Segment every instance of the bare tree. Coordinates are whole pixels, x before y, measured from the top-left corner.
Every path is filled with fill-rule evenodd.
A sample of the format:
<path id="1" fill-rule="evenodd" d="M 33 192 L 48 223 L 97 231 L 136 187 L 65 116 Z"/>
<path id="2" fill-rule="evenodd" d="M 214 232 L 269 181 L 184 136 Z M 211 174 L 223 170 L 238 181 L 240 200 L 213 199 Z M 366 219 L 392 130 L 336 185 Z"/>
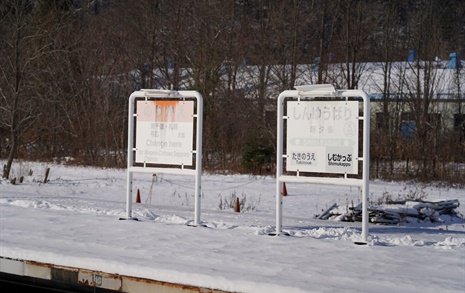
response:
<path id="1" fill-rule="evenodd" d="M 366 62 L 362 62 L 370 53 L 367 44 L 370 36 L 374 33 L 374 23 L 377 16 L 369 12 L 372 6 L 368 4 L 371 1 L 361 0 L 350 0 L 348 1 L 341 1 L 338 8 L 338 15 L 337 34 L 340 53 L 344 56 L 338 59 L 342 61 L 341 66 L 344 84 L 343 87 L 351 89 L 357 89 L 360 77 L 366 66 Z"/>
<path id="2" fill-rule="evenodd" d="M 0 112 L 0 126 L 7 128 L 9 132 L 9 137 L 7 142 L 8 154 L 7 162 L 3 172 L 3 177 L 8 178 L 10 173 L 12 163 L 22 145 L 26 143 L 24 134 L 37 120 L 40 115 L 37 106 L 40 102 L 35 93 L 35 78 L 40 72 L 38 65 L 45 56 L 56 53 L 57 49 L 53 45 L 53 40 L 49 36 L 60 30 L 61 25 L 50 11 L 43 11 L 39 5 L 43 3 L 24 0 L 18 1 L 8 1 L 1 2 L 0 7 L 1 14 L 0 25 L 2 36 L 0 43 L 1 57 L 0 70 L 2 78 Z"/>
<path id="3" fill-rule="evenodd" d="M 315 48 L 318 52 L 316 56 L 318 56 L 317 83 L 327 83 L 325 73 L 327 73 L 328 66 L 333 60 L 333 54 L 330 50 L 333 40 L 334 24 L 337 17 L 337 8 L 340 1 L 330 1 L 321 0 L 317 1 L 312 1 L 312 7 L 311 11 L 314 16 L 315 14 L 316 19 L 314 26 L 316 29 L 313 38 L 319 45 Z"/>
<path id="4" fill-rule="evenodd" d="M 416 124 L 408 130 L 414 134 L 413 140 L 409 142 L 411 147 L 411 155 L 420 160 L 422 164 L 417 166 L 419 172 L 425 179 L 429 176 L 434 176 L 436 160 L 439 147 L 440 147 L 438 137 L 441 130 L 441 116 L 438 110 L 438 102 L 437 95 L 440 91 L 440 82 L 444 79 L 443 72 L 438 69 L 438 65 L 435 60 L 437 56 L 441 56 L 444 47 L 441 45 L 443 42 L 441 30 L 440 20 L 444 11 L 441 3 L 434 1 L 420 2 L 416 13 L 412 14 L 408 31 L 409 35 L 409 45 L 417 50 L 417 57 L 415 61 L 409 63 L 404 75 L 405 79 L 401 82 L 404 86 L 405 102 L 407 109 L 405 115 L 405 120 L 413 121 Z M 433 166 L 428 169 L 427 162 L 432 162 Z M 425 31 L 425 27 L 430 28 Z"/>
<path id="5" fill-rule="evenodd" d="M 379 142 L 374 145 L 372 155 L 378 159 L 383 157 L 389 159 L 389 172 L 391 176 L 394 171 L 394 164 L 399 136 L 400 103 L 398 98 L 396 99 L 395 71 L 397 70 L 395 65 L 399 58 L 399 52 L 406 52 L 404 45 L 404 40 L 405 36 L 401 34 L 402 30 L 402 23 L 403 1 L 381 1 L 381 3 L 374 12 L 378 12 L 379 18 L 378 27 L 379 32 L 374 37 L 369 46 L 380 53 L 373 56 L 382 62 L 379 63 L 382 73 L 382 83 L 378 85 L 378 90 L 382 95 L 382 102 L 381 111 L 375 114 L 375 129 L 373 137 L 375 141 Z M 406 58 L 400 55 L 401 60 Z"/>
<path id="6" fill-rule="evenodd" d="M 281 91 L 294 88 L 295 83 L 298 76 L 298 67 L 299 63 L 309 62 L 306 59 L 305 48 L 308 44 L 308 37 L 306 37 L 309 28 L 316 18 L 312 13 L 311 6 L 304 2 L 294 0 L 286 2 L 279 2 L 274 5 L 273 9 L 270 13 L 271 21 L 275 23 L 277 31 L 285 32 L 272 35 L 272 42 L 277 44 L 275 51 L 276 55 L 275 63 L 271 65 L 273 74 L 279 82 L 277 89 Z"/>

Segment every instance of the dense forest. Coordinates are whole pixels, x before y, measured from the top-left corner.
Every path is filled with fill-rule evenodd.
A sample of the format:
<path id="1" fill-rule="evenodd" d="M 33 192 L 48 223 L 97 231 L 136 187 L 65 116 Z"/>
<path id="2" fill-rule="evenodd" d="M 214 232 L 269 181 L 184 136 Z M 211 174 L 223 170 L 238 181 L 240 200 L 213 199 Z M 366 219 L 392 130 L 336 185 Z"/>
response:
<path id="1" fill-rule="evenodd" d="M 69 163 L 110 167 L 126 167 L 128 98 L 133 91 L 152 88 L 197 90 L 204 98 L 203 168 L 210 171 L 225 170 L 236 172 L 272 174 L 276 143 L 276 114 L 271 111 L 280 92 L 294 87 L 301 76 L 313 70 L 315 83 L 332 83 L 338 88 L 358 89 L 361 74 L 369 62 L 383 64 L 384 81 L 380 89 L 386 102 L 383 111 L 382 127 L 372 127 L 371 155 L 373 169 L 387 162 L 390 167 L 380 173 L 378 169 L 371 173 L 384 178 L 409 178 L 463 183 L 465 158 L 465 132 L 458 127 L 451 130 L 432 123 L 429 114 L 434 106 L 436 75 L 434 62 L 440 59 L 447 60 L 451 51 L 465 56 L 465 0 L 197 0 L 1 0 L 0 8 L 0 157 L 8 162 L 3 167 L 3 177 L 8 178 L 12 162 L 17 159 L 65 161 Z M 408 92 L 417 126 L 413 138 L 405 142 L 399 132 L 399 115 L 389 107 L 391 73 L 396 62 L 404 62 L 412 48 L 421 64 L 422 73 L 413 77 Z M 452 98 L 458 103 L 458 124 L 463 123 L 465 98 L 460 85 L 465 83 L 463 68 L 457 67 L 456 74 L 457 90 Z M 336 79 L 332 73 L 336 65 L 339 73 Z M 300 69 L 303 64 L 311 65 L 307 71 Z"/>

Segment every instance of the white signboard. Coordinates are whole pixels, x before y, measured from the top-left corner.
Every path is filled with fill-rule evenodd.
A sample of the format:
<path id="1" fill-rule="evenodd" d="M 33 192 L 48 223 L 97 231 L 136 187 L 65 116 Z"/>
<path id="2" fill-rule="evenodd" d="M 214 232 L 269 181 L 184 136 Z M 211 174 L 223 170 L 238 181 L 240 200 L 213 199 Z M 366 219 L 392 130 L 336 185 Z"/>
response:
<path id="1" fill-rule="evenodd" d="M 194 101 L 182 101 L 158 100 L 152 101 L 137 101 L 136 138 L 135 146 L 136 150 L 135 162 L 140 163 L 147 163 L 192 166 L 193 137 L 193 123 Z"/>
<path id="2" fill-rule="evenodd" d="M 358 168 L 358 102 L 356 101 L 289 101 L 287 104 L 287 152 L 286 169 L 289 171 L 304 171 L 313 172 L 358 174 Z"/>

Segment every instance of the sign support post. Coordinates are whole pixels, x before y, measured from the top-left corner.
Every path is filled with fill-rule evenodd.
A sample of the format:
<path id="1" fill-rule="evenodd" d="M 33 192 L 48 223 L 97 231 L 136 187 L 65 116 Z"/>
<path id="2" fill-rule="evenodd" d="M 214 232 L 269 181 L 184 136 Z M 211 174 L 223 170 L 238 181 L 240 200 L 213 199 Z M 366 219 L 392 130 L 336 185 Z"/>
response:
<path id="1" fill-rule="evenodd" d="M 132 216 L 132 201 L 133 173 L 188 175 L 195 176 L 195 201 L 193 226 L 200 225 L 200 212 L 202 161 L 202 138 L 203 98 L 197 91 L 180 90 L 182 91 L 168 90 L 142 89 L 131 94 L 128 107 L 128 144 L 127 167 L 126 212 L 126 217 L 121 220 L 138 220 Z M 196 118 L 195 149 L 192 149 L 193 139 L 193 118 Z M 195 153 L 195 168 L 184 168 L 192 165 L 192 157 Z M 196 113 L 194 113 L 194 102 L 185 99 L 196 99 Z M 138 120 L 135 128 L 135 120 Z"/>
<path id="2" fill-rule="evenodd" d="M 292 182 L 337 185 L 358 186 L 362 188 L 362 226 L 361 241 L 355 244 L 366 244 L 368 235 L 368 216 L 370 124 L 370 102 L 366 93 L 360 90 L 336 90 L 332 85 L 323 84 L 319 85 L 309 85 L 296 87 L 296 90 L 288 90 L 281 93 L 278 98 L 277 105 L 277 160 L 276 183 L 276 232 L 269 235 L 278 235 L 283 234 L 282 221 L 283 198 L 281 193 L 283 182 Z M 306 176 L 301 176 L 299 172 L 334 173 L 344 174 L 343 178 L 337 178 Z M 358 120 L 363 120 L 363 152 L 362 157 L 358 157 Z M 345 102 L 317 101 L 301 101 L 301 98 L 308 100 L 318 98 L 345 98 Z M 358 117 L 358 101 L 348 101 L 349 97 L 363 99 L 363 116 Z M 348 178 L 346 174 L 358 174 L 358 161 L 362 161 L 362 179 Z M 287 130 L 288 140 L 286 146 L 286 154 L 284 154 L 284 119 L 287 119 Z M 284 116 L 284 102 L 286 98 L 297 99 L 297 102 L 287 103 L 287 112 Z M 283 159 L 286 159 L 286 171 L 294 171 L 296 175 L 283 175 L 284 165 Z"/>

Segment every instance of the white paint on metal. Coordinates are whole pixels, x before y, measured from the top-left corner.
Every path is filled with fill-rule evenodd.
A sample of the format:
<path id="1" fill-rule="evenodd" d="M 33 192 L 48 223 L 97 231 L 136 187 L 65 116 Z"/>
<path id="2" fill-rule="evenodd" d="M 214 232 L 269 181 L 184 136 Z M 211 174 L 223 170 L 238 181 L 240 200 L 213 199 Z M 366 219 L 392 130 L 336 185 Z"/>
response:
<path id="1" fill-rule="evenodd" d="M 334 86 L 330 85 L 308 85 L 296 87 L 297 90 L 287 90 L 282 92 L 277 99 L 277 147 L 276 192 L 276 235 L 282 234 L 282 219 L 283 199 L 282 192 L 283 182 L 294 182 L 320 184 L 337 185 L 360 186 L 362 189 L 362 225 L 361 242 L 366 243 L 368 235 L 368 205 L 369 183 L 369 160 L 370 154 L 369 150 L 370 138 L 370 101 L 366 93 L 360 90 L 335 90 Z M 283 175 L 284 166 L 283 159 L 288 156 L 284 152 L 284 119 L 288 118 L 284 113 L 284 105 L 285 99 L 296 99 L 299 101 L 303 98 L 314 98 L 316 97 L 323 97 L 346 98 L 346 100 L 351 97 L 357 98 L 360 97 L 363 99 L 363 117 L 357 118 L 363 120 L 363 152 L 362 157 L 356 159 L 363 162 L 362 173 L 362 179 L 347 178 L 347 174 L 342 178 L 314 177 L 310 176 L 300 176 L 300 170 L 297 170 L 297 176 Z"/>
<path id="2" fill-rule="evenodd" d="M 127 168 L 127 179 L 126 219 L 136 219 L 132 217 L 132 198 L 133 172 L 148 173 L 155 174 L 160 173 L 184 175 L 190 175 L 195 176 L 195 188 L 194 217 L 193 226 L 200 225 L 200 210 L 202 162 L 202 140 L 203 100 L 201 94 L 196 91 L 156 90 L 158 89 L 141 89 L 143 90 L 133 92 L 129 97 L 128 114 L 128 145 Z M 146 101 L 150 99 L 156 100 L 177 99 L 184 100 L 187 98 L 194 98 L 196 101 L 196 113 L 191 116 L 196 118 L 195 147 L 191 152 L 196 155 L 195 165 L 193 169 L 184 169 L 183 160 L 173 162 L 173 166 L 180 162 L 179 168 L 175 168 L 169 167 L 165 168 L 159 167 L 148 167 L 144 161 L 143 167 L 138 166 L 134 166 L 134 153 L 137 152 L 134 135 L 138 135 L 135 131 L 134 120 L 137 115 L 135 112 L 135 103 L 137 98 L 144 98 Z M 182 145 L 183 141 L 176 141 L 177 145 Z M 169 160 L 163 159 L 162 163 L 166 164 Z M 186 146 L 182 147 L 184 153 Z M 179 118 L 184 121 L 184 117 Z M 189 147 L 189 151 L 192 149 Z"/>
<path id="3" fill-rule="evenodd" d="M 24 266 L 23 262 L 16 260 L 1 258 L 0 259 L 0 272 L 5 273 L 20 275 L 24 275 Z"/>
<path id="4" fill-rule="evenodd" d="M 29 262 L 25 262 L 27 263 L 24 263 L 25 268 L 24 275 L 31 277 L 37 278 L 50 280 L 51 278 L 51 271 L 50 267 L 48 267 Z"/>

